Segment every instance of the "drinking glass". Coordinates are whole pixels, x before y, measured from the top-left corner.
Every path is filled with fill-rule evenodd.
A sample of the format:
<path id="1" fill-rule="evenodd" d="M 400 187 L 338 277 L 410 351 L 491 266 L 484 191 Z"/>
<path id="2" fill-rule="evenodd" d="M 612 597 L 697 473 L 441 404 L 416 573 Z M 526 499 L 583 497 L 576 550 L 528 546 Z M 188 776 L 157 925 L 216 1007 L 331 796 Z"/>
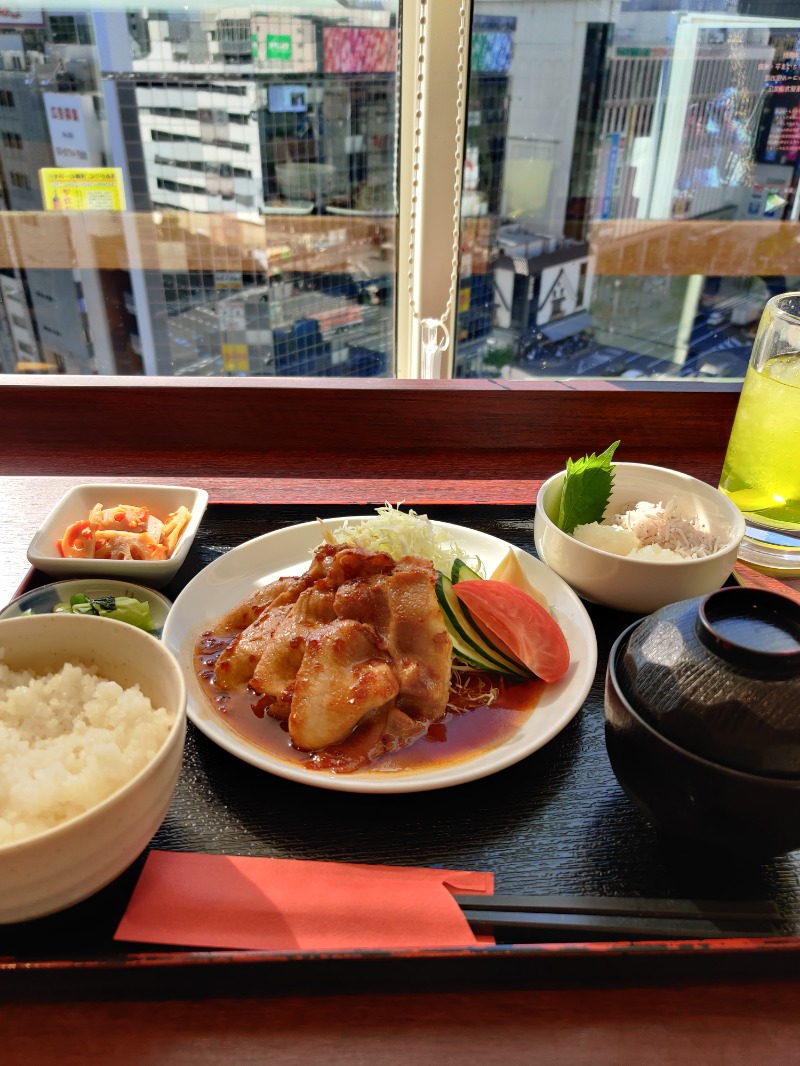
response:
<path id="1" fill-rule="evenodd" d="M 740 396 L 724 463 L 719 487 L 742 511 L 746 524 L 746 532 L 739 554 L 741 559 L 760 568 L 787 576 L 800 574 L 800 292 L 791 292 L 771 297 L 763 311 Z"/>

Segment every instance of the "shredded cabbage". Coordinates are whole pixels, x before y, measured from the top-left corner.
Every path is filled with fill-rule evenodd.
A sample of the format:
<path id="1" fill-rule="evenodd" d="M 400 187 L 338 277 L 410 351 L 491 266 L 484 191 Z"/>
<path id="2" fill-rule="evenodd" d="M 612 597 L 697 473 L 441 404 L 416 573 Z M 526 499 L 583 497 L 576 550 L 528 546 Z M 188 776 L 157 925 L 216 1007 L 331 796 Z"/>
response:
<path id="1" fill-rule="evenodd" d="M 415 555 L 432 560 L 436 569 L 449 576 L 454 560 L 458 558 L 484 577 L 484 567 L 479 558 L 465 551 L 441 529 L 437 529 L 427 516 L 418 514 L 412 509 L 404 511 L 387 503 L 376 509 L 376 515 L 358 523 L 353 523 L 346 520 L 336 529 L 331 530 L 320 520 L 327 543 L 335 544 L 349 544 L 369 550 L 386 552 L 397 560 L 409 555 Z"/>

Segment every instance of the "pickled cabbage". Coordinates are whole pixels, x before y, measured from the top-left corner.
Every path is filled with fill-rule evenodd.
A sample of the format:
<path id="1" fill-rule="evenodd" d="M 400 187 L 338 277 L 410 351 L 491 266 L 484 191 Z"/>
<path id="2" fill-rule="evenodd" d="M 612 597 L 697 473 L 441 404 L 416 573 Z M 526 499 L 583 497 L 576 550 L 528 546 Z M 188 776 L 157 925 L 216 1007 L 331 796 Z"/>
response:
<path id="1" fill-rule="evenodd" d="M 53 613 L 67 613 L 93 615 L 115 619 L 132 625 L 151 633 L 155 628 L 150 612 L 150 603 L 126 596 L 108 596 L 92 598 L 82 593 L 75 593 L 68 602 L 59 602 L 53 608 Z"/>

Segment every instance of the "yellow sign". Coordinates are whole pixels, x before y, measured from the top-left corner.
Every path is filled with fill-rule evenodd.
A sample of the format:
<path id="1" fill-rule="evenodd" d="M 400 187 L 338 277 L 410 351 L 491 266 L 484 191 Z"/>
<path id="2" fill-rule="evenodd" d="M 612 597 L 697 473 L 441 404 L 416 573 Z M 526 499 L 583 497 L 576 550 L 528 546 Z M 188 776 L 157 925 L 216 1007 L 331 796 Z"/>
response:
<path id="1" fill-rule="evenodd" d="M 247 373 L 249 367 L 248 354 L 248 348 L 247 344 L 222 344 L 222 352 L 224 369 L 228 373 Z"/>
<path id="2" fill-rule="evenodd" d="M 243 280 L 241 271 L 217 271 L 215 274 L 215 287 L 218 289 L 232 289 L 239 290 L 243 288 Z"/>
<path id="3" fill-rule="evenodd" d="M 122 211 L 126 209 L 122 172 L 121 168 L 90 167 L 81 169 L 43 168 L 39 171 L 44 207 L 46 211 Z"/>

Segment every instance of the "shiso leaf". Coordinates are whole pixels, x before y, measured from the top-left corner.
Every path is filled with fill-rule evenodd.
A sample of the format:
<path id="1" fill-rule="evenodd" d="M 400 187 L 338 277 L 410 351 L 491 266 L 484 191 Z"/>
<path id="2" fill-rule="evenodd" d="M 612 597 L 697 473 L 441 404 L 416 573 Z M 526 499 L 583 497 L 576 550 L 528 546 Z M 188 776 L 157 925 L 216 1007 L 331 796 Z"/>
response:
<path id="1" fill-rule="evenodd" d="M 570 535 L 578 525 L 601 521 L 609 501 L 614 477 L 612 457 L 621 441 L 617 440 L 599 456 L 593 453 L 575 462 L 569 457 L 566 464 L 566 474 L 562 489 L 557 526 Z"/>

